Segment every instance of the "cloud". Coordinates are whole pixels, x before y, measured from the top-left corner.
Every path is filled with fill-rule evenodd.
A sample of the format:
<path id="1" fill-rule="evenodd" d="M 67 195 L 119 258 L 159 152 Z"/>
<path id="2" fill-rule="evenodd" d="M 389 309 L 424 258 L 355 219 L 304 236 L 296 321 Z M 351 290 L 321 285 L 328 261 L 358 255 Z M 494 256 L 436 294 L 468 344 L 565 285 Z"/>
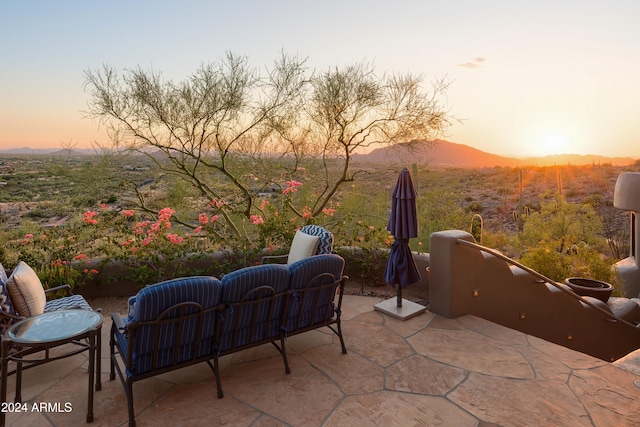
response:
<path id="1" fill-rule="evenodd" d="M 473 69 L 479 68 L 483 62 L 484 63 L 486 60 L 486 58 L 480 57 L 476 57 L 472 59 L 472 61 L 460 64 L 457 66 L 461 67 Z"/>

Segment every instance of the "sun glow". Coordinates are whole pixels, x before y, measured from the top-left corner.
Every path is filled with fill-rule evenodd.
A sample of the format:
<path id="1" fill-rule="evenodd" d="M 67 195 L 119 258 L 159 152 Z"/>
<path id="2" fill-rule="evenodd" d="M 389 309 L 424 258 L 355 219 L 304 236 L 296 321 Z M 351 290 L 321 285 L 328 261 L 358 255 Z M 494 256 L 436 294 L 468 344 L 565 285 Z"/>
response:
<path id="1" fill-rule="evenodd" d="M 566 154 L 571 153 L 572 147 L 572 139 L 564 133 L 553 130 L 549 130 L 541 133 L 535 138 L 536 150 L 539 155 L 545 155 Z"/>

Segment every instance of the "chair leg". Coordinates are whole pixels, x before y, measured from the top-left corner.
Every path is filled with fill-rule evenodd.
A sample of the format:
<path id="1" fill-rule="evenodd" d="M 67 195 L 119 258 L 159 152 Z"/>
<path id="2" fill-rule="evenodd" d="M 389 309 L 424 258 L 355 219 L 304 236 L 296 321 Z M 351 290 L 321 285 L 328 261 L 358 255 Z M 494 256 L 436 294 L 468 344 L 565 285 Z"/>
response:
<path id="1" fill-rule="evenodd" d="M 337 325 L 338 334 L 340 341 L 342 349 L 342 353 L 347 355 L 347 351 L 344 340 L 341 327 L 341 323 L 340 320 L 338 320 Z"/>
<path id="2" fill-rule="evenodd" d="M 339 337 L 341 345 L 342 353 L 347 355 L 347 351 L 343 337 L 341 326 L 341 322 L 338 320 L 339 321 L 335 322 L 337 326 L 337 329 L 331 326 L 332 325 L 327 325 L 328 328 L 335 334 Z"/>
<path id="3" fill-rule="evenodd" d="M 285 367 L 285 370 L 286 374 L 290 374 L 291 372 L 289 365 L 288 358 L 286 351 L 285 344 L 285 338 L 281 338 L 281 345 L 280 349 L 283 359 Z"/>
<path id="4" fill-rule="evenodd" d="M 136 427 L 134 408 L 133 401 L 133 382 L 127 380 L 125 391 L 128 406 L 129 422 L 129 427 Z"/>
<path id="5" fill-rule="evenodd" d="M 286 374 L 290 374 L 290 370 L 287 356 L 285 346 L 285 338 L 283 337 L 284 338 L 280 338 L 280 345 L 278 345 L 275 341 L 271 341 L 271 343 L 278 351 L 281 355 L 285 366 L 285 370 Z"/>
<path id="6" fill-rule="evenodd" d="M 102 385 L 101 380 L 101 374 L 102 364 L 101 360 L 102 352 L 102 326 L 101 324 L 96 333 L 96 352 L 97 356 L 96 357 L 96 369 L 95 390 L 97 391 L 101 390 Z"/>
<path id="7" fill-rule="evenodd" d="M 214 364 L 212 368 L 214 372 L 214 374 L 216 381 L 218 398 L 220 399 L 224 397 L 224 394 L 222 389 L 220 376 L 219 367 L 219 362 L 218 357 L 216 354 L 214 357 Z M 211 365 L 209 361 L 207 361 L 207 362 L 211 368 Z"/>
<path id="8" fill-rule="evenodd" d="M 115 378 L 115 345 L 114 336 L 115 332 L 114 330 L 115 326 L 113 324 L 112 327 L 109 344 L 110 342 L 110 381 L 113 381 Z"/>

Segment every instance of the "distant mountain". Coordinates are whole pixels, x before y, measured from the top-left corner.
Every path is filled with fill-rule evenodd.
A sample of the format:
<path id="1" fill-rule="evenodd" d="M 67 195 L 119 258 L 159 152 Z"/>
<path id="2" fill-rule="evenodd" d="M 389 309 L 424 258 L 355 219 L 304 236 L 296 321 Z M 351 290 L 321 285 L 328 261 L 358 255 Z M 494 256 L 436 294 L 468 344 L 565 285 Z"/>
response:
<path id="1" fill-rule="evenodd" d="M 0 154 L 48 154 L 54 151 L 56 151 L 59 149 L 34 149 L 27 147 L 21 147 L 19 148 L 13 148 L 4 150 L 0 150 Z"/>
<path id="2" fill-rule="evenodd" d="M 353 155 L 353 162 L 376 163 L 402 163 L 406 164 L 417 163 L 426 163 L 433 166 L 446 167 L 457 167 L 468 168 L 501 166 L 506 167 L 528 166 L 533 165 L 543 166 L 572 164 L 577 165 L 600 163 L 609 163 L 613 165 L 627 165 L 633 163 L 636 159 L 630 158 L 597 156 L 593 155 L 576 155 L 566 154 L 541 157 L 532 157 L 523 159 L 501 156 L 485 152 L 466 145 L 440 140 L 433 141 L 415 141 L 376 149 L 367 154 Z"/>
<path id="3" fill-rule="evenodd" d="M 617 166 L 624 166 L 634 163 L 636 159 L 628 157 L 609 157 L 593 155 L 562 154 L 539 157 L 519 158 L 507 157 L 485 152 L 467 145 L 441 140 L 433 141 L 414 141 L 376 149 L 367 154 L 353 154 L 353 161 L 357 163 L 409 164 L 418 163 L 426 163 L 432 166 L 472 168 L 501 166 L 506 167 L 529 166 L 533 165 L 542 166 L 565 165 L 569 164 L 576 165 L 608 163 Z M 79 157 L 96 154 L 96 149 L 74 149 L 70 152 L 65 149 L 56 148 L 48 149 L 34 149 L 26 147 L 0 150 L 0 155 L 45 155 L 59 157 Z"/>
<path id="4" fill-rule="evenodd" d="M 26 147 L 22 147 L 18 148 L 0 150 L 0 155 L 38 155 L 61 156 L 65 156 L 76 157 L 96 154 L 96 150 L 92 148 L 90 149 L 74 149 L 70 150 L 57 148 L 47 148 L 37 149 Z"/>

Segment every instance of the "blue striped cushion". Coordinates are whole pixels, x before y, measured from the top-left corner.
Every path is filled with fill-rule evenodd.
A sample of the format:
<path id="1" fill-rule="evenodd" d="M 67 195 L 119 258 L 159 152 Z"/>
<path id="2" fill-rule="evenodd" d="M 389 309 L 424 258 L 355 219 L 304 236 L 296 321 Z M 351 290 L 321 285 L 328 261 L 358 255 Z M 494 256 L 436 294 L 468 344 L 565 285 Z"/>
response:
<path id="1" fill-rule="evenodd" d="M 52 300 L 45 303 L 44 312 L 49 312 L 61 310 L 66 309 L 73 309 L 78 308 L 88 310 L 92 310 L 92 307 L 88 303 L 83 296 L 79 295 L 74 295 L 65 297 Z"/>
<path id="2" fill-rule="evenodd" d="M 334 239 L 333 234 L 324 228 L 317 225 L 310 224 L 302 227 L 300 231 L 310 235 L 319 237 L 319 245 L 317 254 L 331 254 L 333 250 L 333 243 Z"/>
<path id="3" fill-rule="evenodd" d="M 289 271 L 286 265 L 278 264 L 264 264 L 245 268 L 226 274 L 222 279 L 222 295 L 221 302 L 227 304 L 239 302 L 246 293 L 252 289 L 264 285 L 273 287 L 276 293 L 284 291 L 289 288 Z"/>
<path id="4" fill-rule="evenodd" d="M 0 262 L 0 312 L 3 312 L 11 314 L 15 314 L 14 308 L 10 298 L 6 287 L 8 281 L 8 277 L 4 268 Z"/>
<path id="5" fill-rule="evenodd" d="M 156 369 L 189 360 L 194 356 L 194 349 L 193 344 L 197 339 L 197 331 L 198 319 L 194 318 L 184 322 L 179 348 L 178 361 L 174 360 L 174 350 L 176 343 L 178 331 L 178 322 L 165 323 L 160 326 L 158 352 L 154 354 L 153 349 L 153 341 L 158 327 L 154 325 L 142 325 L 136 328 L 132 349 L 127 348 L 125 333 L 117 332 L 117 338 L 125 355 L 130 350 L 133 356 L 130 374 L 139 374 L 150 371 L 152 367 L 152 361 L 156 358 Z M 195 276 L 170 280 L 146 287 L 138 292 L 136 296 L 136 308 L 132 319 L 127 319 L 128 324 L 155 320 L 162 312 L 176 304 L 187 302 L 195 302 L 201 305 L 204 310 L 215 307 L 220 303 L 221 293 L 221 285 L 219 280 L 213 277 Z M 202 334 L 199 344 L 198 357 L 211 353 L 214 344 L 216 311 L 211 311 L 204 316 L 202 328 Z M 177 310 L 166 318 L 175 317 L 180 314 Z M 196 312 L 195 307 L 186 310 L 187 314 Z"/>
<path id="6" fill-rule="evenodd" d="M 0 262 L 0 313 L 7 313 L 12 315 L 16 314 L 6 287 L 7 286 L 8 278 L 5 269 Z M 11 318 L 0 316 L 0 334 L 3 334 L 6 330 L 13 322 Z"/>
<path id="7" fill-rule="evenodd" d="M 226 304 L 234 304 L 240 302 L 245 295 L 252 290 L 261 286 L 268 286 L 273 289 L 273 293 L 265 292 L 262 296 L 281 294 L 276 300 L 271 303 L 267 301 L 226 308 L 223 314 L 222 332 L 219 343 L 219 351 L 225 351 L 231 348 L 278 337 L 280 333 L 282 311 L 284 307 L 285 292 L 289 287 L 289 271 L 287 266 L 278 264 L 265 264 L 237 270 L 222 277 L 222 302 Z M 256 300 L 258 296 L 255 292 L 247 301 Z M 233 332 L 237 327 L 238 331 L 235 342 L 233 342 Z M 255 317 L 257 321 L 252 334 L 252 322 Z M 268 315 L 271 309 L 271 316 Z"/>
<path id="8" fill-rule="evenodd" d="M 345 263 L 343 258 L 335 254 L 318 255 L 304 259 L 290 265 L 289 270 L 291 274 L 291 289 L 300 289 L 305 287 L 310 279 L 322 273 L 330 273 L 336 280 L 342 277 Z"/>
<path id="9" fill-rule="evenodd" d="M 194 276 L 190 277 L 174 279 L 158 283 L 144 288 L 139 291 L 136 296 L 136 308 L 132 321 L 138 322 L 154 320 L 165 310 L 172 306 L 183 302 L 194 301 L 202 305 L 204 309 L 219 305 L 221 296 L 220 281 L 214 277 L 202 276 Z"/>
<path id="10" fill-rule="evenodd" d="M 306 288 L 327 284 L 337 281 L 342 277 L 344 266 L 344 259 L 334 254 L 325 254 L 308 258 L 297 262 L 289 266 L 291 274 L 291 287 L 302 300 L 293 299 L 290 303 L 287 318 L 287 331 L 311 326 L 310 325 L 332 319 L 334 315 L 334 302 L 337 285 L 321 289 L 305 291 Z M 322 278 L 320 282 L 311 280 L 317 276 L 325 273 L 331 274 Z"/>

